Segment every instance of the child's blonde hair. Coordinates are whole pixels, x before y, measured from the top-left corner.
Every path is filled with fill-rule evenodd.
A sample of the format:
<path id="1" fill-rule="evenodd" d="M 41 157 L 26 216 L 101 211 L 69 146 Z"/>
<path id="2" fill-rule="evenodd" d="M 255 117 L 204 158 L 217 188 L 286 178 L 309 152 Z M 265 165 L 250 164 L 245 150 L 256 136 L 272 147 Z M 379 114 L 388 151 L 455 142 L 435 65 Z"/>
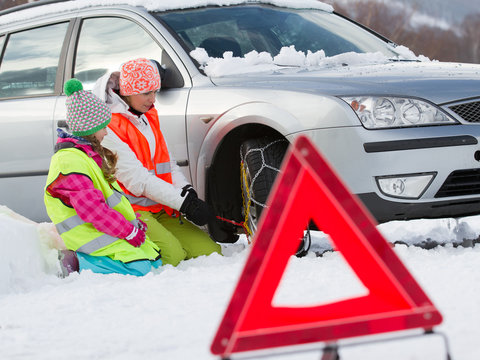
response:
<path id="1" fill-rule="evenodd" d="M 116 174 L 116 167 L 118 156 L 110 150 L 102 146 L 94 134 L 83 136 L 86 140 L 90 142 L 92 146 L 92 149 L 100 155 L 102 159 L 102 164 L 101 169 L 103 173 L 105 178 L 109 183 L 113 183 L 116 179 L 115 172 Z"/>

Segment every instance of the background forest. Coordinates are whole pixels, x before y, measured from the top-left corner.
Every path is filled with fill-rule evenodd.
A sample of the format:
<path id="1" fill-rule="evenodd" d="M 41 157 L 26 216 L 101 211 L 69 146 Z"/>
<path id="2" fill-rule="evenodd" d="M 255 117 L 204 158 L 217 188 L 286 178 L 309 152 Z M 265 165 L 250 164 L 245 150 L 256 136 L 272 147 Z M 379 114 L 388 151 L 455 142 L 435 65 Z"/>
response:
<path id="1" fill-rule="evenodd" d="M 416 7 L 392 6 L 392 2 L 368 0 L 360 1 L 351 1 L 345 0 L 340 2 L 332 1 L 335 11 L 352 19 L 368 27 L 398 44 L 407 46 L 417 55 L 424 55 L 432 60 L 474 63 L 480 63 L 480 12 L 467 14 L 458 24 L 445 24 L 440 18 L 436 22 L 434 17 L 419 23 L 419 11 Z"/>

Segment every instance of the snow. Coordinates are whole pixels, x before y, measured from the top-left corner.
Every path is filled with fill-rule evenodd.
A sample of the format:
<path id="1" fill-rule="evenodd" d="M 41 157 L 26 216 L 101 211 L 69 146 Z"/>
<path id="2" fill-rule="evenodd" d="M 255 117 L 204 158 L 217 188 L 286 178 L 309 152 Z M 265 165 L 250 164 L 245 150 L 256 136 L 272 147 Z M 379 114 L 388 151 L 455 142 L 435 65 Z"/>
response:
<path id="1" fill-rule="evenodd" d="M 385 64 L 391 62 L 391 58 L 379 52 L 373 53 L 361 53 L 349 52 L 329 57 L 326 56 L 323 50 L 312 53 L 310 50 L 306 53 L 296 50 L 293 45 L 288 47 L 282 47 L 278 55 L 272 57 L 268 52 L 262 52 L 252 51 L 246 54 L 242 57 L 234 57 L 232 52 L 228 51 L 224 53 L 222 58 L 217 58 L 209 57 L 205 49 L 201 48 L 197 48 L 189 53 L 200 65 L 205 74 L 211 77 L 219 77 L 229 75 L 234 75 L 258 72 L 271 72 L 277 70 L 279 66 L 286 67 L 286 66 L 297 67 L 307 70 L 338 66 L 345 64 L 353 66 L 358 65 Z M 416 56 L 411 50 L 404 46 L 390 47 L 394 51 L 398 54 L 398 59 L 415 61 L 430 62 L 428 58 L 422 55 Z"/>
<path id="2" fill-rule="evenodd" d="M 170 360 L 199 359 L 215 359 L 209 350 L 212 341 L 248 255 L 249 245 L 243 235 L 236 244 L 224 247 L 225 257 L 216 254 L 182 262 L 178 267 L 165 266 L 143 277 L 94 274 L 88 271 L 62 279 L 57 276 L 59 269 L 56 250 L 65 246 L 51 223 L 35 223 L 0 205 L 0 359 L 147 359 L 160 358 Z M 435 329 L 448 337 L 452 358 L 456 360 L 479 358 L 476 341 L 480 334 L 480 311 L 476 311 L 480 300 L 480 247 L 456 247 L 466 239 L 477 239 L 480 234 L 480 215 L 461 219 L 443 219 L 388 222 L 377 226 L 388 241 L 411 245 L 395 245 L 395 251 L 443 315 L 445 321 Z M 303 259 L 292 257 L 273 301 L 274 305 L 305 306 L 340 300 L 365 293 L 365 289 L 339 253 L 327 252 L 320 258 L 312 253 Z M 327 58 L 322 51 L 306 54 L 287 46 L 275 58 L 266 53 L 252 52 L 236 59 L 228 51 L 221 59 L 209 57 L 203 49 L 195 49 L 192 53 L 210 77 L 258 71 L 274 71 L 279 65 L 309 68 L 334 66 L 342 63 L 355 64 L 385 63 L 389 60 L 381 53 L 363 54 L 349 53 Z M 146 0 L 79 0 L 10 14 L 1 17 L 0 25 L 48 13 L 54 13 L 96 5 L 125 4 L 144 7 L 150 10 L 163 10 L 210 5 L 229 5 L 245 2 L 238 0 L 180 0 L 173 2 Z M 423 338 L 410 341 L 393 340 L 386 348 L 379 344 L 347 350 L 341 358 L 398 359 L 433 359 L 443 355 L 443 343 Z M 331 7 L 315 0 L 269 0 L 265 3 L 286 6 L 316 8 L 332 12 Z M 331 249 L 328 237 L 318 231 L 314 234 L 312 251 Z M 407 48 L 401 46 L 394 49 L 403 59 L 429 61 L 426 57 L 417 57 Z M 431 239 L 447 244 L 429 251 L 412 245 Z M 318 350 L 281 357 L 283 359 L 319 359 Z"/>
<path id="3" fill-rule="evenodd" d="M 213 255 L 185 261 L 175 268 L 169 265 L 144 277 L 94 274 L 88 271 L 61 279 L 55 274 L 59 271 L 55 248 L 64 247 L 51 223 L 36 223 L 20 216 L 4 206 L 0 206 L 0 359 L 154 359 L 215 359 L 209 349 L 249 252 L 249 246 L 244 236 L 236 244 L 225 247 L 231 252 L 228 256 Z M 413 244 L 429 238 L 448 244 L 429 250 L 413 246 L 397 245 L 393 248 L 445 318 L 435 330 L 448 336 L 452 359 L 478 359 L 479 322 L 480 282 L 480 246 L 466 248 L 453 246 L 465 238 L 476 239 L 480 233 L 480 215 L 457 220 L 449 219 L 398 221 L 382 224 L 377 227 L 389 241 Z M 338 252 L 327 252 L 320 258 L 311 253 L 303 258 L 292 257 L 273 301 L 274 305 L 299 306 L 333 301 L 364 293 L 365 289 Z M 427 359 L 443 359 L 445 345 L 438 336 L 399 340 L 400 333 L 384 335 L 395 339 L 385 344 L 375 344 L 344 348 L 342 359 Z M 328 248 L 328 236 L 316 231 L 313 238 L 313 251 Z M 319 359 L 319 350 L 272 358 L 291 359 Z"/>
<path id="4" fill-rule="evenodd" d="M 75 0 L 64 2 L 51 4 L 39 7 L 34 7 L 21 11 L 17 11 L 1 16 L 0 21 L 0 25 L 8 24 L 14 22 L 31 19 L 47 14 L 56 14 L 68 11 L 72 11 L 97 6 L 128 5 L 142 7 L 149 11 L 162 11 L 195 8 L 212 5 L 223 6 L 236 5 L 244 3 L 261 3 L 294 8 L 299 9 L 317 9 L 329 12 L 333 12 L 333 7 L 329 5 L 316 0 L 181 0 L 169 1 L 147 0 Z"/>

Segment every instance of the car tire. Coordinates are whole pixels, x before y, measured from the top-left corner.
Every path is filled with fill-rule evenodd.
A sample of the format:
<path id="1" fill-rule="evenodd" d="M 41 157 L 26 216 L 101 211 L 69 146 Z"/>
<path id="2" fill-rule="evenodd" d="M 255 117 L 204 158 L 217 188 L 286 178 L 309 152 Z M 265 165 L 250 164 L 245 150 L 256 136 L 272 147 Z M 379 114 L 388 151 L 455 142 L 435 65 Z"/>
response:
<path id="1" fill-rule="evenodd" d="M 240 150 L 241 164 L 241 188 L 243 200 L 242 212 L 248 227 L 252 234 L 255 233 L 261 214 L 266 205 L 270 191 L 279 172 L 283 158 L 289 145 L 288 141 L 282 138 L 265 137 L 261 138 L 248 140 L 242 143 Z M 296 253 L 296 257 L 302 257 L 306 255 L 310 249 L 311 241 L 310 232 L 307 230 Z"/>
<path id="2" fill-rule="evenodd" d="M 240 148 L 241 166 L 241 187 L 243 200 L 242 213 L 252 234 L 256 231 L 256 227 L 261 214 L 265 206 L 272 186 L 279 171 L 284 156 L 289 144 L 287 140 L 278 138 L 268 137 L 261 137 L 263 138 L 251 139 L 243 142 Z"/>

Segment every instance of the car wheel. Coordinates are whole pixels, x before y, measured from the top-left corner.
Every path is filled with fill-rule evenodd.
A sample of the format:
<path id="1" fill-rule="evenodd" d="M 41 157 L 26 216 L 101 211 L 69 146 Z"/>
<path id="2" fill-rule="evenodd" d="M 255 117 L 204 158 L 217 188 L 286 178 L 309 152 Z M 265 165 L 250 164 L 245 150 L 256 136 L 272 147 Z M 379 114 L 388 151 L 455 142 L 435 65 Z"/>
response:
<path id="1" fill-rule="evenodd" d="M 251 234 L 255 233 L 258 221 L 262 212 L 265 207 L 270 190 L 279 171 L 283 157 L 289 144 L 287 140 L 269 137 L 248 140 L 242 143 L 240 150 L 241 164 L 241 182 L 243 202 L 242 214 L 245 218 L 245 222 Z"/>
<path id="2" fill-rule="evenodd" d="M 276 177 L 279 172 L 282 161 L 288 147 L 289 143 L 286 139 L 282 139 L 269 137 L 248 140 L 242 143 L 240 150 L 241 164 L 241 182 L 243 202 L 242 212 L 249 232 L 252 236 L 256 231 L 258 222 L 262 212 L 266 205 L 267 199 Z M 296 253 L 296 257 L 303 257 L 308 253 L 311 243 L 310 231 L 308 230 L 305 234 L 299 247 Z"/>

